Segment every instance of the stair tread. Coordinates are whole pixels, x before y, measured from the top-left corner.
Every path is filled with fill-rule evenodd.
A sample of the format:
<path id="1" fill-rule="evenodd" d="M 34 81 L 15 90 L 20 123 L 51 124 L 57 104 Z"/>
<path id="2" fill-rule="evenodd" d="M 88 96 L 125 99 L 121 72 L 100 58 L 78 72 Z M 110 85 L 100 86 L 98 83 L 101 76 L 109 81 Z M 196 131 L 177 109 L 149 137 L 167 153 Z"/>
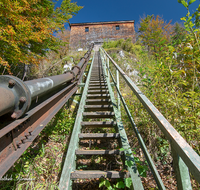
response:
<path id="1" fill-rule="evenodd" d="M 99 102 L 111 102 L 111 99 L 105 99 L 107 98 L 103 99 L 86 99 L 86 102 L 94 102 L 92 101 Z"/>
<path id="2" fill-rule="evenodd" d="M 119 138 L 120 136 L 120 134 L 118 133 L 80 133 L 79 136 L 80 139 L 100 139 L 104 138 L 102 139 L 113 138 Z"/>
<path id="3" fill-rule="evenodd" d="M 81 126 L 88 127 L 104 127 L 109 128 L 107 127 L 112 127 L 116 126 L 116 122 L 114 121 L 93 121 L 89 122 L 85 121 L 87 122 L 81 122 Z"/>
<path id="4" fill-rule="evenodd" d="M 91 87 L 89 86 L 88 90 L 98 90 L 96 89 L 101 90 L 107 90 L 108 89 L 107 85 L 103 85 L 105 86 L 93 86 Z"/>
<path id="5" fill-rule="evenodd" d="M 88 93 L 109 93 L 109 91 L 104 89 L 96 90 L 90 90 L 89 88 Z"/>
<path id="6" fill-rule="evenodd" d="M 113 154 L 111 155 L 115 154 L 118 155 L 122 155 L 124 152 L 117 149 L 113 150 L 84 150 L 78 149 L 75 151 L 76 155 L 109 155 Z"/>
<path id="7" fill-rule="evenodd" d="M 85 170 L 81 171 L 75 170 L 76 171 L 72 171 L 71 174 L 70 178 L 73 179 L 79 179 L 96 178 L 126 178 L 130 177 L 130 176 L 129 172 L 121 171 L 108 171 L 92 170 Z"/>
<path id="8" fill-rule="evenodd" d="M 97 112 L 83 112 L 83 117 L 92 118 L 111 118 L 115 116 L 114 112 L 108 111 L 110 112 L 95 111 Z"/>
<path id="9" fill-rule="evenodd" d="M 87 97 L 110 97 L 110 94 L 87 94 Z"/>
<path id="10" fill-rule="evenodd" d="M 89 105 L 101 105 L 99 104 L 103 105 L 107 105 L 112 103 L 111 100 L 112 99 L 105 99 L 101 98 L 103 99 L 86 99 L 86 104 Z"/>
<path id="11" fill-rule="evenodd" d="M 98 83 L 96 84 L 89 84 L 89 89 L 92 88 L 90 89 L 95 88 L 107 88 L 107 84 L 103 83 Z"/>
<path id="12" fill-rule="evenodd" d="M 90 83 L 106 83 L 106 80 L 92 80 L 94 81 L 90 81 Z"/>
<path id="13" fill-rule="evenodd" d="M 83 111 L 88 112 L 103 111 L 113 111 L 113 106 L 110 104 L 107 105 L 103 104 L 101 105 L 85 105 L 84 108 L 85 110 Z"/>
<path id="14" fill-rule="evenodd" d="M 85 105 L 84 108 L 113 108 L 113 105 Z"/>
<path id="15" fill-rule="evenodd" d="M 106 111 L 102 112 L 104 111 L 101 111 L 97 112 L 93 112 L 95 113 L 91 112 L 83 112 L 83 115 L 95 115 L 93 114 L 102 115 L 114 115 L 114 112 Z"/>

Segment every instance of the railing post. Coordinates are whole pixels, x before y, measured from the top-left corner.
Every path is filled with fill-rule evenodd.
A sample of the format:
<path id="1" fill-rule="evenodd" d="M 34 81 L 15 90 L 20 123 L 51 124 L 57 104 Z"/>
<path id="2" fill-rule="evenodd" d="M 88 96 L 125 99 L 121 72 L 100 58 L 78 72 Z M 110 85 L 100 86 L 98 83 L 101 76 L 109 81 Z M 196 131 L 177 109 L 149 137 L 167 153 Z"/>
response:
<path id="1" fill-rule="evenodd" d="M 105 62 L 106 61 L 107 61 L 107 65 L 109 69 L 109 58 L 104 54 L 106 58 Z M 110 75 L 108 70 L 108 80 L 110 83 Z"/>
<path id="2" fill-rule="evenodd" d="M 180 156 L 178 155 L 176 150 L 174 149 L 172 143 L 171 146 L 173 161 L 173 167 L 175 172 L 177 183 L 177 189 L 180 190 L 192 190 L 191 184 L 189 171 L 188 168 Z"/>
<path id="3" fill-rule="evenodd" d="M 121 114 L 120 101 L 120 96 L 118 92 L 117 93 L 117 98 L 118 104 L 118 108 L 120 115 L 121 118 Z M 119 73 L 117 69 L 116 70 L 116 77 L 117 87 L 119 90 Z"/>

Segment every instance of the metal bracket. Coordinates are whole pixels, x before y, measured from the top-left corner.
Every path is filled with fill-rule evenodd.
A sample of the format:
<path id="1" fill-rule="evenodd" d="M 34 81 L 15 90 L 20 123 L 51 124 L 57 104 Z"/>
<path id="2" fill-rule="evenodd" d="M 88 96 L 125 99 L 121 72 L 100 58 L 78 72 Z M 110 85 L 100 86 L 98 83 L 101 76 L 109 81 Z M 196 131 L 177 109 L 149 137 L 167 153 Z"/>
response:
<path id="1" fill-rule="evenodd" d="M 73 71 L 74 68 L 78 68 L 79 71 L 78 74 L 79 75 L 81 71 L 81 68 L 80 67 L 76 65 L 77 66 L 73 66 L 72 69 Z"/>
<path id="2" fill-rule="evenodd" d="M 85 85 L 85 83 L 78 83 L 78 87 L 84 87 Z"/>
<path id="3" fill-rule="evenodd" d="M 76 76 L 74 72 L 75 71 L 69 70 L 68 69 L 65 73 L 65 74 L 69 73 L 73 74 L 73 80 L 72 78 L 71 82 L 74 82 L 76 78 Z"/>
<path id="4" fill-rule="evenodd" d="M 81 61 L 83 59 L 87 60 L 86 59 L 85 57 L 81 57 L 80 60 Z"/>

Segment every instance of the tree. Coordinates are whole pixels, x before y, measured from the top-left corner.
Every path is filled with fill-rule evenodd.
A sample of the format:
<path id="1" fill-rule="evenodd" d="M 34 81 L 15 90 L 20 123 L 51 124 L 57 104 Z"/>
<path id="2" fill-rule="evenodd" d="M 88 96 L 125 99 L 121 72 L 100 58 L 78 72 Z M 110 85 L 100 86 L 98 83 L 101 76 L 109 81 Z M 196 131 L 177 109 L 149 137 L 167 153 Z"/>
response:
<path id="1" fill-rule="evenodd" d="M 54 3 L 50 0 L 20 0 L 16 1 L 10 0 L 1 0 L 0 5 L 0 62 L 1 66 L 0 71 L 4 73 L 11 73 L 15 71 L 11 68 L 20 66 L 22 64 L 33 64 L 37 65 L 42 57 L 50 50 L 56 50 L 61 41 L 53 35 L 54 33 L 64 29 L 64 23 L 68 22 L 71 17 L 77 13 L 82 8 L 75 3 L 71 3 L 71 0 L 63 0 L 61 6 L 54 10 Z"/>
<path id="2" fill-rule="evenodd" d="M 175 24 L 173 27 L 172 40 L 172 44 L 173 46 L 177 46 L 181 44 L 186 37 L 186 33 L 187 34 L 184 27 L 182 26 L 180 25 L 182 24 L 176 23 Z"/>
<path id="3" fill-rule="evenodd" d="M 65 31 L 60 31 L 57 33 L 57 37 L 63 42 L 65 43 L 62 43 L 59 49 L 60 56 L 62 57 L 66 55 L 68 50 L 69 50 L 69 46 L 70 34 L 70 30 L 63 30 Z"/>
<path id="4" fill-rule="evenodd" d="M 162 54 L 161 53 L 165 45 L 166 44 L 170 42 L 170 37 L 172 30 L 171 20 L 169 23 L 164 22 L 164 21 L 160 16 L 148 15 L 146 18 L 142 19 L 141 20 L 139 30 L 139 36 L 142 41 L 144 45 L 148 46 L 149 51 L 153 51 L 154 55 Z"/>

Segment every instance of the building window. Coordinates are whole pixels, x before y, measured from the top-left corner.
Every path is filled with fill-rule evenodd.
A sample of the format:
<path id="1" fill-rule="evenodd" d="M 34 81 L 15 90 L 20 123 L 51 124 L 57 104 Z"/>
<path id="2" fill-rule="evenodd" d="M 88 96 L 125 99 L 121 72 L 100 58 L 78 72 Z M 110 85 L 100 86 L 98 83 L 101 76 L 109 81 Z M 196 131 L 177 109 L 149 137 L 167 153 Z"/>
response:
<path id="1" fill-rule="evenodd" d="M 116 25 L 116 30 L 120 30 L 120 26 L 118 25 Z"/>
<path id="2" fill-rule="evenodd" d="M 85 27 L 85 32 L 89 32 L 89 27 Z"/>

